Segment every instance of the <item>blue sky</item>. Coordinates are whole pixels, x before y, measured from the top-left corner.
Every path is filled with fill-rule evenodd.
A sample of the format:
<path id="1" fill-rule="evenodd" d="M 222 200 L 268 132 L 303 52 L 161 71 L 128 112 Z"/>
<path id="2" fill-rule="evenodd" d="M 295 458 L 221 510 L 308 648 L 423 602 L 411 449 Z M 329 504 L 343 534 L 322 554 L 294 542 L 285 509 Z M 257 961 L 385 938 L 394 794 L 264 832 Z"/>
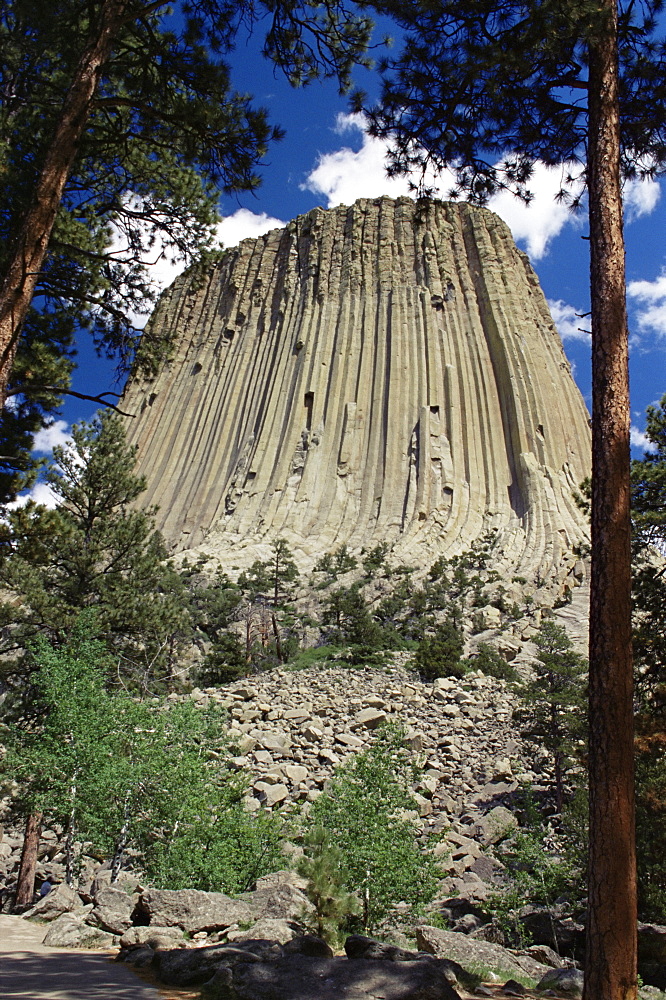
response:
<path id="1" fill-rule="evenodd" d="M 262 171 L 263 184 L 256 193 L 224 198 L 220 204 L 224 219 L 218 231 L 225 246 L 234 246 L 242 237 L 257 236 L 318 205 L 350 204 L 358 197 L 408 194 L 407 180 L 387 180 L 384 171 L 384 147 L 364 133 L 362 120 L 349 114 L 347 97 L 339 96 L 334 82 L 316 83 L 302 90 L 293 90 L 258 53 L 258 39 L 240 46 L 232 59 L 232 76 L 237 90 L 253 93 L 256 104 L 267 107 L 272 121 L 286 128 L 286 138 L 271 148 Z M 590 342 L 583 330 L 590 321 L 576 316 L 589 310 L 589 274 L 586 212 L 574 215 L 552 198 L 560 183 L 560 173 L 537 165 L 532 184 L 534 200 L 529 209 L 507 194 L 489 205 L 508 222 L 519 246 L 528 252 L 549 302 L 581 392 L 590 407 Z M 633 442 L 640 448 L 647 404 L 660 400 L 666 389 L 666 179 L 660 183 L 630 184 L 625 191 L 628 299 L 631 337 L 631 375 Z M 79 351 L 79 368 L 73 388 L 91 394 L 113 388 L 113 364 L 97 359 L 88 342 L 82 341 Z M 71 421 L 92 415 L 96 406 L 69 398 L 63 409 L 63 420 L 37 438 L 37 446 L 45 450 L 65 435 Z M 372 95 L 378 86 L 372 73 L 359 68 L 354 82 Z M 164 285 L 176 274 L 170 266 L 158 265 L 155 269 L 156 282 Z"/>

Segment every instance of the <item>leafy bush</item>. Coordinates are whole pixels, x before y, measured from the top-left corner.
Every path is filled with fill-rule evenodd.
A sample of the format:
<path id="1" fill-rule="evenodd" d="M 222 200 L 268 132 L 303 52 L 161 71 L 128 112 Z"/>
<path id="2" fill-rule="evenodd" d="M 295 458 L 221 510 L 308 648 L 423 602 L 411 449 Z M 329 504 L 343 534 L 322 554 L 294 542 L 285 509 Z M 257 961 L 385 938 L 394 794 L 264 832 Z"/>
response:
<path id="1" fill-rule="evenodd" d="M 433 859 L 422 851 L 417 842 L 415 825 L 401 813 L 415 806 L 408 787 L 417 775 L 404 742 L 404 731 L 398 727 L 386 726 L 379 730 L 372 745 L 337 769 L 329 787 L 315 802 L 311 814 L 312 828 L 321 827 L 340 849 L 342 855 L 340 865 L 345 889 L 363 897 L 363 928 L 373 930 L 387 914 L 392 904 L 401 901 L 416 905 L 426 903 L 433 897 L 437 883 Z"/>
<path id="2" fill-rule="evenodd" d="M 433 635 L 422 640 L 413 662 L 422 679 L 426 681 L 431 681 L 439 677 L 463 677 L 466 672 L 466 665 L 462 662 L 463 644 L 462 634 L 456 625 L 450 620 L 438 626 Z"/>

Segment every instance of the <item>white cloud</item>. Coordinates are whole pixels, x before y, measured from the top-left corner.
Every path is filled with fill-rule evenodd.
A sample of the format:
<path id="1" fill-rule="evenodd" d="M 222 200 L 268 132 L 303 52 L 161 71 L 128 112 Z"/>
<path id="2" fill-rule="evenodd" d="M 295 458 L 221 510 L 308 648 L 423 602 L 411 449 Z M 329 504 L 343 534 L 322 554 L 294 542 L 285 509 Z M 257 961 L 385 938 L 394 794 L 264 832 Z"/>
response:
<path id="1" fill-rule="evenodd" d="M 334 131 L 341 135 L 351 132 L 362 133 L 362 145 L 358 151 L 346 146 L 331 153 L 321 154 L 301 188 L 326 197 L 327 208 L 342 204 L 350 205 L 360 197 L 374 198 L 383 195 L 394 197 L 414 194 L 410 190 L 408 177 L 388 178 L 386 172 L 388 144 L 365 133 L 362 115 L 338 115 Z M 507 192 L 500 193 L 489 202 L 489 207 L 508 223 L 516 240 L 524 242 L 530 255 L 537 260 L 547 252 L 550 242 L 567 224 L 579 224 L 577 217 L 573 215 L 565 204 L 556 201 L 555 197 L 566 182 L 567 168 L 550 168 L 537 162 L 529 185 L 533 198 L 529 206 Z M 436 179 L 429 175 L 427 183 L 438 189 L 445 198 L 455 182 L 453 172 L 446 171 Z M 574 195 L 579 190 L 579 184 L 569 185 L 569 189 Z"/>
<path id="2" fill-rule="evenodd" d="M 586 319 L 581 315 L 583 311 L 560 300 L 549 300 L 548 304 L 552 317 L 560 336 L 563 340 L 568 339 L 589 341 L 590 335 L 586 327 Z"/>
<path id="3" fill-rule="evenodd" d="M 626 218 L 629 223 L 640 217 L 651 214 L 656 207 L 661 195 L 661 186 L 657 180 L 645 179 L 647 180 L 630 180 L 625 183 L 623 191 L 623 200 Z"/>
<path id="4" fill-rule="evenodd" d="M 653 450 L 654 446 L 653 444 L 644 432 L 640 431 L 633 423 L 630 428 L 630 439 L 631 445 L 644 451 L 649 451 Z"/>
<path id="5" fill-rule="evenodd" d="M 233 214 L 224 218 L 217 226 L 217 236 L 225 247 L 234 247 L 242 240 L 248 238 L 255 238 L 275 228 L 283 228 L 287 223 L 271 216 L 264 212 L 257 214 L 245 208 L 240 208 Z"/>
<path id="6" fill-rule="evenodd" d="M 362 115 L 349 115 L 339 114 L 336 119 L 335 132 L 340 135 L 351 132 L 362 133 L 362 146 L 358 151 L 346 146 L 333 152 L 320 155 L 315 166 L 301 186 L 301 190 L 307 190 L 325 197 L 329 208 L 342 204 L 350 205 L 360 198 L 374 198 L 387 195 L 395 198 L 410 194 L 408 177 L 390 178 L 386 175 L 387 144 L 382 140 L 370 137 L 364 130 Z"/>
<path id="7" fill-rule="evenodd" d="M 636 319 L 639 330 L 655 333 L 659 336 L 666 336 L 666 269 L 653 281 L 642 280 L 630 282 L 627 288 L 628 298 L 637 304 Z"/>
<path id="8" fill-rule="evenodd" d="M 66 446 L 71 440 L 68 430 L 68 425 L 66 421 L 62 420 L 57 420 L 52 424 L 42 429 L 35 434 L 33 442 L 33 450 L 40 453 L 51 453 L 55 446 Z"/>
<path id="9" fill-rule="evenodd" d="M 27 504 L 30 500 L 54 510 L 57 505 L 57 499 L 50 486 L 44 483 L 38 483 L 27 493 L 21 495 L 5 506 L 10 510 L 21 508 Z"/>
<path id="10" fill-rule="evenodd" d="M 579 226 L 582 220 L 572 212 L 565 202 L 555 199 L 562 187 L 575 197 L 580 193 L 582 181 L 566 183 L 570 167 L 549 167 L 540 162 L 536 162 L 528 186 L 533 197 L 529 204 L 524 203 L 507 191 L 502 191 L 490 200 L 489 205 L 509 226 L 516 242 L 524 242 L 531 258 L 540 259 L 547 253 L 551 242 L 567 224 Z"/>

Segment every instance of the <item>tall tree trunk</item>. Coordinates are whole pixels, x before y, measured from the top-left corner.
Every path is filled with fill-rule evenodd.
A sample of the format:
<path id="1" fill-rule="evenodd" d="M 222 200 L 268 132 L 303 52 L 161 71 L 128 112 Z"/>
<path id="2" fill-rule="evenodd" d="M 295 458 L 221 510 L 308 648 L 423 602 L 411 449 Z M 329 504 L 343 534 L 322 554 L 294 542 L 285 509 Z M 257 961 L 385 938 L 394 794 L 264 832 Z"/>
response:
<path id="1" fill-rule="evenodd" d="M 592 558 L 590 620 L 589 748 L 590 838 L 585 1000 L 628 1000 L 636 997 L 636 882 L 633 755 L 633 707 L 631 637 L 631 565 L 630 532 L 628 339 L 620 177 L 620 144 L 616 0 L 601 0 L 608 19 L 590 45 L 588 178 L 590 213 L 593 409 L 592 416 Z"/>
<path id="2" fill-rule="evenodd" d="M 112 43 L 125 15 L 128 0 L 103 0 L 99 12 L 99 17 L 79 62 L 63 106 L 63 110 L 48 151 L 28 210 L 16 239 L 0 292 L 0 407 L 4 405 L 7 387 L 17 349 L 21 327 L 32 300 L 66 182 L 75 159 L 81 137 L 86 125 L 103 66 L 109 55 Z"/>
<path id="3" fill-rule="evenodd" d="M 32 906 L 35 884 L 35 877 L 42 822 L 42 812 L 33 812 L 27 818 L 20 863 L 15 903 L 16 907 Z"/>

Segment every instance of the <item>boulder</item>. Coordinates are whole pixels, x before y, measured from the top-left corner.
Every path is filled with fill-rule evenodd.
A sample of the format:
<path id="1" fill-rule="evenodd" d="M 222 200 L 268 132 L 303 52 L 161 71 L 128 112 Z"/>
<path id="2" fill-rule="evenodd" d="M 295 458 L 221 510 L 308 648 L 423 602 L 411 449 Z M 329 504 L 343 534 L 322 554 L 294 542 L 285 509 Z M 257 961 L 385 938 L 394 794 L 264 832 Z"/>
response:
<path id="1" fill-rule="evenodd" d="M 50 947 L 65 948 L 108 949 L 113 948 L 117 939 L 111 934 L 86 924 L 82 916 L 72 913 L 64 913 L 52 921 L 43 939 L 43 944 Z"/>
<path id="2" fill-rule="evenodd" d="M 640 961 L 648 961 L 666 965 L 666 926 L 654 924 L 638 923 L 638 952 Z"/>
<path id="3" fill-rule="evenodd" d="M 254 892 L 244 894 L 241 900 L 250 907 L 253 920 L 266 919 L 297 921 L 302 920 L 304 915 L 314 911 L 314 907 L 303 891 L 304 880 L 292 872 L 276 872 L 258 880 Z"/>
<path id="4" fill-rule="evenodd" d="M 283 954 L 279 944 L 264 942 L 247 942 L 240 946 L 223 944 L 200 948 L 190 949 L 156 951 L 155 956 L 155 967 L 158 977 L 167 984 L 177 986 L 199 985 L 208 981 L 220 967 L 230 967 L 238 963 L 259 963 L 264 965 L 264 961 L 276 960 Z"/>
<path id="5" fill-rule="evenodd" d="M 416 940 L 418 948 L 441 959 L 447 959 L 458 963 L 465 969 L 489 969 L 501 975 L 522 976 L 528 971 L 519 958 L 501 946 L 473 938 L 468 935 L 424 925 L 416 927 Z M 541 966 L 540 971 L 545 973 L 545 967 Z"/>
<path id="6" fill-rule="evenodd" d="M 119 889 L 107 887 L 99 890 L 96 895 L 94 908 L 89 918 L 89 922 L 95 921 L 102 928 L 112 933 L 122 935 L 132 924 L 131 916 L 137 901 L 138 896 L 133 896 Z"/>
<path id="7" fill-rule="evenodd" d="M 56 886 L 45 896 L 22 915 L 27 919 L 36 918 L 42 921 L 53 921 L 65 913 L 71 913 L 82 909 L 83 905 L 78 893 L 69 885 L 63 883 Z"/>
<path id="8" fill-rule="evenodd" d="M 583 953 L 585 930 L 583 924 L 576 921 L 569 915 L 563 907 L 533 907 L 521 912 L 520 918 L 522 926 L 535 945 L 546 945 L 558 952 L 568 954 Z"/>
<path id="9" fill-rule="evenodd" d="M 255 917 L 255 913 L 247 903 L 241 900 L 236 900 L 222 893 L 206 892 L 195 890 L 165 890 L 149 889 L 140 895 L 135 912 L 135 922 L 139 922 L 136 918 L 147 919 L 149 924 L 162 927 L 177 926 L 189 933 L 194 933 L 204 930 L 208 931 L 221 930 L 233 924 L 250 923 Z"/>
<path id="10" fill-rule="evenodd" d="M 537 992 L 548 990 L 560 996 L 579 1000 L 583 994 L 584 977 L 581 970 L 569 968 L 548 970 L 538 983 L 536 988 Z"/>
<path id="11" fill-rule="evenodd" d="M 120 938 L 120 945 L 122 949 L 131 949 L 139 947 L 149 947 L 154 950 L 161 949 L 172 949 L 180 947 L 186 947 L 187 942 L 183 935 L 182 929 L 178 927 L 140 926 L 128 929 Z"/>
<path id="12" fill-rule="evenodd" d="M 299 936 L 301 929 L 293 922 L 278 918 L 265 917 L 260 919 L 248 929 L 231 931 L 227 934 L 227 942 L 238 943 L 253 940 L 264 940 L 284 944 Z"/>
<path id="13" fill-rule="evenodd" d="M 486 846 L 497 843 L 513 833 L 518 828 L 518 821 L 511 811 L 505 807 L 500 805 L 492 809 L 476 823 L 476 837 Z"/>

